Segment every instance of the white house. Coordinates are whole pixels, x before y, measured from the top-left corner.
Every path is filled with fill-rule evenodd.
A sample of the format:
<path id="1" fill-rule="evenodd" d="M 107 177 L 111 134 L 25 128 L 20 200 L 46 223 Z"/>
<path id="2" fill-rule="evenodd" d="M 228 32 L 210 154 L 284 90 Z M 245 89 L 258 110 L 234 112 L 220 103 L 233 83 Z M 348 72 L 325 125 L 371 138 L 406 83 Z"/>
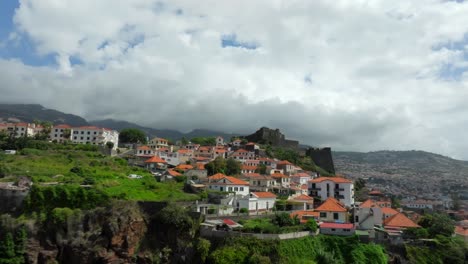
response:
<path id="1" fill-rule="evenodd" d="M 6 133 L 10 135 L 14 135 L 16 138 L 23 137 L 30 137 L 34 136 L 35 132 L 35 124 L 25 123 L 2 123 L 0 127 L 0 131 L 4 131 Z"/>
<path id="2" fill-rule="evenodd" d="M 237 150 L 230 156 L 234 159 L 239 161 L 243 163 L 249 160 L 253 160 L 255 157 L 255 153 L 244 149 L 240 149 L 238 150 Z"/>
<path id="3" fill-rule="evenodd" d="M 155 154 L 155 153 L 152 149 L 145 145 L 143 146 L 138 146 L 136 150 L 136 155 L 139 156 L 154 156 Z"/>
<path id="4" fill-rule="evenodd" d="M 229 176 L 221 175 L 218 175 L 220 174 L 209 177 L 209 181 L 208 185 L 210 190 L 214 190 L 224 192 L 232 192 L 236 194 L 237 195 L 245 196 L 249 195 L 249 183 L 243 180 L 233 177 Z"/>
<path id="5" fill-rule="evenodd" d="M 249 194 L 251 195 L 243 198 L 238 199 L 238 208 L 246 208 L 250 211 L 248 212 L 265 211 L 270 211 L 274 206 L 276 199 L 276 195 L 270 192 L 253 192 Z"/>
<path id="6" fill-rule="evenodd" d="M 112 142 L 114 145 L 113 149 L 116 149 L 118 145 L 119 132 L 110 129 L 95 127 L 97 126 L 82 126 L 80 127 L 73 127 L 72 130 L 73 130 L 72 135 L 72 140 L 74 143 L 83 144 L 104 145 L 108 142 Z"/>
<path id="7" fill-rule="evenodd" d="M 73 139 L 72 138 L 73 129 L 70 125 L 62 124 L 61 125 L 57 125 L 52 127 L 49 136 L 50 140 L 58 142 L 62 142 Z"/>
<path id="8" fill-rule="evenodd" d="M 313 197 L 319 197 L 323 201 L 331 197 L 336 198 L 346 206 L 351 206 L 354 202 L 354 186 L 352 181 L 341 177 L 319 177 L 308 182 L 309 186 L 309 195 Z"/>
<path id="9" fill-rule="evenodd" d="M 314 210 L 320 213 L 319 217 L 320 221 L 327 222 L 340 222 L 342 223 L 347 222 L 348 218 L 347 217 L 347 209 L 342 206 L 344 205 L 334 198 L 330 197 L 323 203 L 318 207 Z"/>
<path id="10" fill-rule="evenodd" d="M 309 182 L 312 178 L 312 176 L 306 173 L 302 172 L 300 173 L 298 173 L 291 175 L 290 176 L 291 183 L 294 182 L 300 185 L 307 184 L 308 184 L 308 180 Z"/>

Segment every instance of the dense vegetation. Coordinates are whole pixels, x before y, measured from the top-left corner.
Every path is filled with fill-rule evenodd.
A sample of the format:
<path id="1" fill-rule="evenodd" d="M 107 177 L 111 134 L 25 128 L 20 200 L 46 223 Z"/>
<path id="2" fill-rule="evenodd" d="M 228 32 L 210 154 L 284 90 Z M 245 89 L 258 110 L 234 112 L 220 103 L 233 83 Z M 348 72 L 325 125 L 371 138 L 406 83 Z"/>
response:
<path id="1" fill-rule="evenodd" d="M 256 218 L 245 220 L 238 221 L 243 225 L 242 232 L 255 233 L 264 233 L 275 234 L 295 232 L 304 231 L 310 231 L 315 232 L 317 228 L 317 224 L 314 219 L 310 219 L 308 223 L 305 225 L 300 224 L 298 217 L 291 218 L 288 213 L 278 213 L 272 218 Z"/>
<path id="2" fill-rule="evenodd" d="M 125 128 L 127 129 L 122 129 L 119 134 L 119 142 L 126 143 L 139 143 L 144 144 L 147 142 L 147 138 L 145 132 L 135 128 Z"/>
<path id="3" fill-rule="evenodd" d="M 205 165 L 205 167 L 207 170 L 208 175 L 213 175 L 217 173 L 222 173 L 226 175 L 239 175 L 241 172 L 241 163 L 231 158 L 225 159 L 221 157 L 217 157 L 217 158 L 210 162 Z"/>
<path id="4" fill-rule="evenodd" d="M 300 239 L 282 240 L 260 240 L 255 238 L 249 237 L 230 238 L 225 241 L 209 255 L 209 263 L 223 264 L 224 263 L 316 263 L 320 264 L 325 263 L 357 263 L 361 264 L 370 263 L 387 263 L 387 256 L 384 250 L 381 246 L 373 244 L 366 244 L 360 243 L 357 237 L 341 237 L 320 235 L 315 237 L 305 237 Z"/>

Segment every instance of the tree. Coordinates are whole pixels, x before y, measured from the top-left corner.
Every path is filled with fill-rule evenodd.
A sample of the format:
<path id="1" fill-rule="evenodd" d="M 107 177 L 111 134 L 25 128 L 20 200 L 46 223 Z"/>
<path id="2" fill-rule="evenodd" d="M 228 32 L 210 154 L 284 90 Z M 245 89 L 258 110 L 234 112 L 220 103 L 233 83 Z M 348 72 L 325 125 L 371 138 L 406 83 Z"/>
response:
<path id="1" fill-rule="evenodd" d="M 262 174 L 266 174 L 266 170 L 267 168 L 265 164 L 259 164 L 259 165 L 255 171 L 255 172 L 264 175 Z"/>
<path id="2" fill-rule="evenodd" d="M 440 235 L 448 237 L 452 235 L 454 232 L 455 227 L 454 226 L 454 221 L 447 216 L 448 215 L 438 214 L 427 214 L 423 216 L 422 216 L 418 223 L 418 224 L 424 228 L 426 228 L 428 232 L 430 237 L 433 238 L 437 235 Z"/>
<path id="3" fill-rule="evenodd" d="M 209 240 L 202 238 L 198 238 L 196 245 L 196 249 L 202 261 L 202 263 L 205 263 L 208 256 L 209 256 L 210 246 L 211 248 L 211 243 Z"/>
<path id="4" fill-rule="evenodd" d="M 119 141 L 123 143 L 137 143 L 146 144 L 147 141 L 145 132 L 135 128 L 128 128 L 121 130 L 119 136 Z"/>
<path id="5" fill-rule="evenodd" d="M 314 218 L 310 218 L 306 223 L 306 229 L 314 233 L 315 233 L 318 227 L 318 226 Z"/>
<path id="6" fill-rule="evenodd" d="M 47 140 L 52 130 L 53 125 L 51 122 L 47 121 L 34 120 L 33 123 L 37 126 L 42 126 L 43 129 L 39 133 L 34 136 L 36 140 Z"/>
<path id="7" fill-rule="evenodd" d="M 241 173 L 241 163 L 231 158 L 228 158 L 226 162 L 226 167 L 225 172 L 226 170 L 227 175 L 237 175 Z"/>
<path id="8" fill-rule="evenodd" d="M 114 145 L 114 143 L 110 141 L 106 142 L 106 145 L 108 149 L 113 149 Z"/>
<path id="9" fill-rule="evenodd" d="M 207 170 L 208 175 L 213 175 L 217 173 L 227 173 L 226 170 L 226 161 L 225 159 L 221 157 L 217 157 L 212 161 L 206 164 L 205 167 Z"/>
<path id="10" fill-rule="evenodd" d="M 182 137 L 181 142 L 182 145 L 186 145 L 190 143 L 189 142 L 186 138 L 187 137 Z"/>

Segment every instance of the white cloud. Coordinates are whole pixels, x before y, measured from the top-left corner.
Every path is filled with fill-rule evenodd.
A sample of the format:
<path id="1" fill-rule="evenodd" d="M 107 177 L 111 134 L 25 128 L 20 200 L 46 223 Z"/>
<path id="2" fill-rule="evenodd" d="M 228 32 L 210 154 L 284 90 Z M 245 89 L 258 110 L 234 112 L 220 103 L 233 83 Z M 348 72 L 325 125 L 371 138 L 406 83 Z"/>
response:
<path id="1" fill-rule="evenodd" d="M 466 68 L 467 51 L 450 45 L 464 42 L 468 33 L 468 3 L 436 1 L 223 1 L 92 1 L 22 0 L 14 18 L 17 35 L 26 35 L 34 42 L 38 55 L 55 55 L 57 65 L 42 67 L 29 67 L 16 60 L 0 61 L 3 100 L 39 103 L 92 118 L 117 118 L 163 128 L 189 129 L 194 128 L 208 128 L 247 133 L 263 125 L 282 128 L 289 136 L 299 138 L 306 143 L 353 150 L 402 149 L 422 149 L 468 159 L 467 144 L 460 131 L 465 131 L 468 108 L 463 101 L 468 95 L 468 75 L 461 73 L 452 81 L 450 69 Z M 221 37 L 235 34 L 237 42 L 257 44 L 256 49 L 221 47 Z M 79 64 L 72 64 L 69 60 L 78 60 Z M 303 81 L 309 75 L 312 82 Z"/>

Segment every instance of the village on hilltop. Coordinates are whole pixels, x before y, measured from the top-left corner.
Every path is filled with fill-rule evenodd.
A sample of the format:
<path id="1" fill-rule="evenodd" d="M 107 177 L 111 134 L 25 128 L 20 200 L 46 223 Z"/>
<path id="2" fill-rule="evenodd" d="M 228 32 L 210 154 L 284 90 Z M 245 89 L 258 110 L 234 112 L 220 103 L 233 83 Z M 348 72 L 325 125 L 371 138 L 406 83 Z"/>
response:
<path id="1" fill-rule="evenodd" d="M 324 164 L 328 170 L 306 170 L 290 161 L 273 157 L 265 150 L 265 146 L 276 146 L 300 152 L 297 141 L 288 140 L 277 130 L 263 128 L 249 136 L 227 140 L 219 136 L 203 144 L 195 143 L 186 140 L 173 143 L 166 139 L 157 137 L 147 140 L 146 144 L 125 142 L 119 142 L 119 131 L 91 126 L 74 127 L 62 124 L 48 127 L 48 140 L 55 142 L 63 142 L 68 141 L 79 144 L 89 144 L 107 147 L 110 155 L 117 155 L 128 160 L 131 165 L 146 168 L 159 181 L 185 181 L 185 192 L 204 194 L 204 199 L 194 202 L 191 209 L 206 216 L 206 221 L 202 228 L 202 234 L 207 237 L 231 235 L 241 224 L 232 219 L 256 218 L 282 212 L 287 214 L 302 224 L 306 224 L 313 219 L 318 225 L 317 232 L 330 235 L 345 236 L 357 235 L 364 241 L 403 243 L 403 230 L 410 228 L 420 228 L 417 222 L 420 216 L 416 211 L 421 209 L 434 210 L 433 205 L 405 202 L 405 208 L 392 204 L 392 200 L 379 190 L 371 190 L 367 195 L 368 199 L 360 202 L 356 201 L 357 186 L 351 179 L 335 174 L 331 157 L 324 163 L 323 158 L 304 150 L 300 155 L 309 155 L 316 164 Z M 44 126 L 40 124 L 20 123 L 0 123 L 0 131 L 7 132 L 16 137 L 32 137 L 44 132 Z M 466 218 L 456 227 L 456 234 L 467 241 L 467 230 L 468 224 Z M 137 180 L 141 177 L 133 174 L 128 177 Z M 324 149 L 314 149 L 320 153 Z M 331 153 L 327 147 L 326 152 Z"/>

